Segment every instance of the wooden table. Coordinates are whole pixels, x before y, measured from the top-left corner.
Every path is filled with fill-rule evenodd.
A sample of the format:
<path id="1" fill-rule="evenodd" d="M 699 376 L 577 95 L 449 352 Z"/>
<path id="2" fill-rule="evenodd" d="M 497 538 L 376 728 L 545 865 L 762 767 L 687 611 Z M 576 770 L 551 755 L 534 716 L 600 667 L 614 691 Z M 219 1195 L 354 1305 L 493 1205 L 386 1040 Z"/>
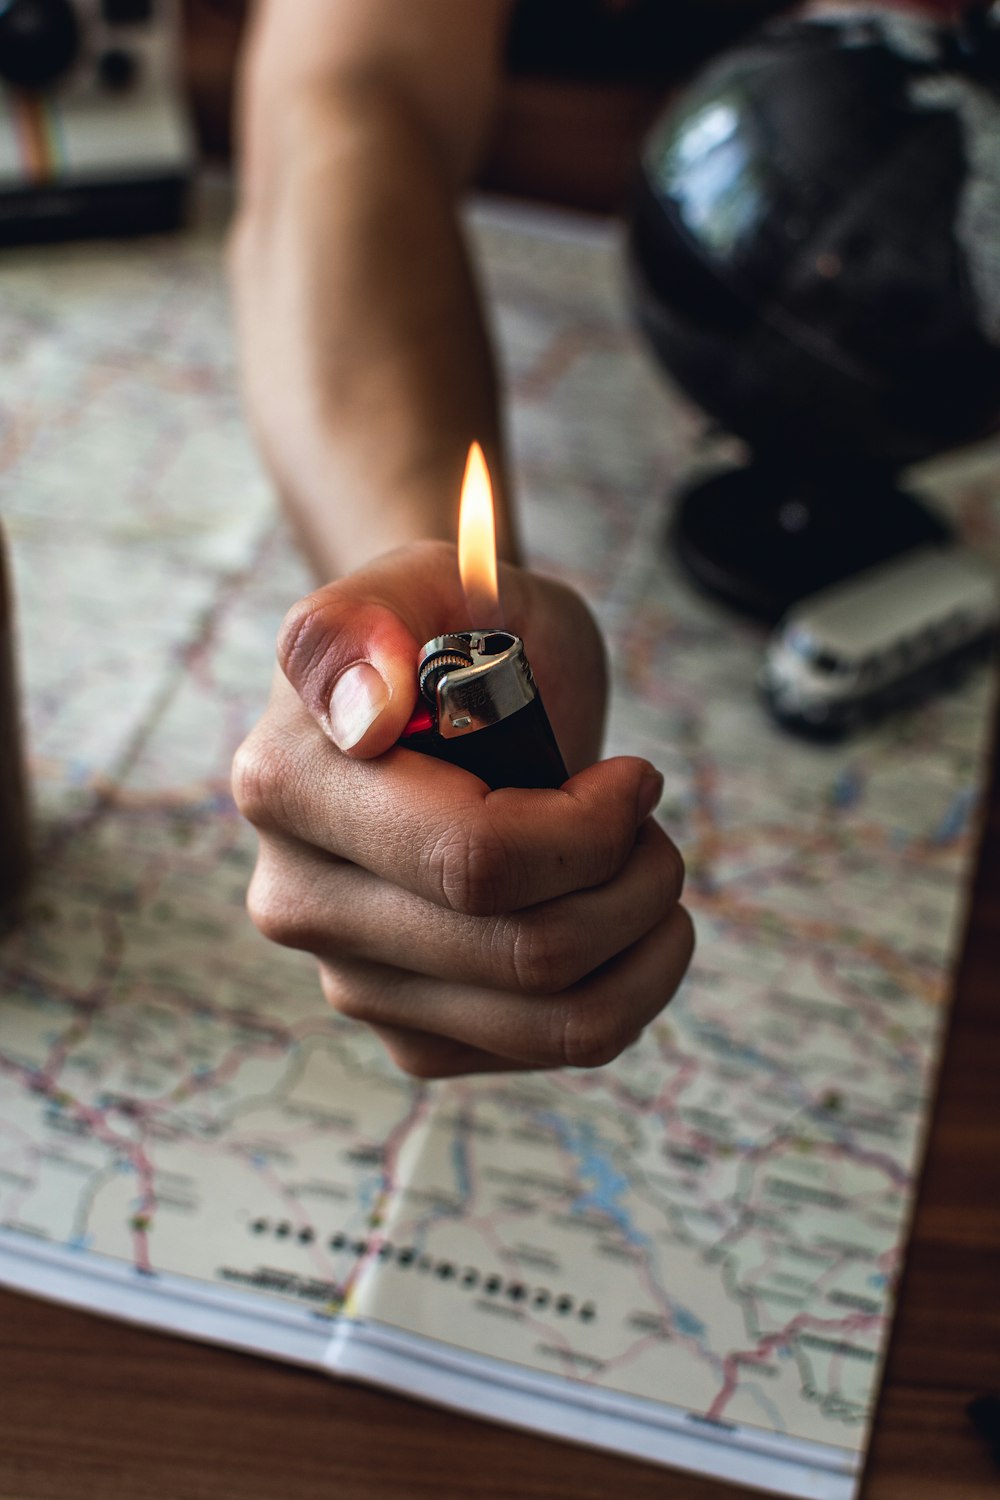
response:
<path id="1" fill-rule="evenodd" d="M 0 1292 L 0 1500 L 344 1500 L 602 1500 L 622 1493 L 636 1500 L 735 1500 L 752 1492 L 520 1433 L 313 1373 L 129 1327 Z M 868 1500 L 987 1500 L 1000 1492 L 1000 1471 L 964 1411 L 971 1396 L 1000 1386 L 1000 778 L 995 768 L 987 826 L 938 1105 L 863 1496 Z"/>

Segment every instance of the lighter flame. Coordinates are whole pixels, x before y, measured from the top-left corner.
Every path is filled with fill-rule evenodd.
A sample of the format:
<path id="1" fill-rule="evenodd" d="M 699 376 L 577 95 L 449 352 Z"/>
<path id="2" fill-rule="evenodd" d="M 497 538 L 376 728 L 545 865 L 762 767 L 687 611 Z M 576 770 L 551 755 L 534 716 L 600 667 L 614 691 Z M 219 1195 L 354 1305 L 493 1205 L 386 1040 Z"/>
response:
<path id="1" fill-rule="evenodd" d="M 481 628 L 498 624 L 499 606 L 494 505 L 491 482 L 482 449 L 477 442 L 472 442 L 469 452 L 462 486 L 459 525 L 459 570 L 468 610 L 470 628 Z"/>

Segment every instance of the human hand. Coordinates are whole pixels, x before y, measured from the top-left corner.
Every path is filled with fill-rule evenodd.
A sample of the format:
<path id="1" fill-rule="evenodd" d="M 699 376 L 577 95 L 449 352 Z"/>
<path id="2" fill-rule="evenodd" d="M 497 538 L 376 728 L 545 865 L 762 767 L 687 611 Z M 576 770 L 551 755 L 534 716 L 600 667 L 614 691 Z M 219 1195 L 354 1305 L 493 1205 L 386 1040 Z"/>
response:
<path id="1" fill-rule="evenodd" d="M 407 546 L 300 601 L 287 616 L 279 640 L 279 671 L 265 715 L 236 755 L 233 783 L 239 810 L 258 830 L 261 851 L 247 901 L 252 917 L 266 937 L 317 956 L 324 995 L 339 1012 L 372 1026 L 400 1068 L 417 1077 L 604 1064 L 634 1040 L 670 999 L 687 966 L 694 942 L 690 919 L 679 903 L 684 871 L 680 855 L 651 817 L 663 782 L 647 761 L 623 757 L 597 763 L 606 697 L 601 639 L 581 599 L 561 585 L 509 566 L 500 573 L 507 626 L 525 639 L 534 674 L 572 777 L 558 790 L 496 790 L 458 768 L 395 746 L 415 706 L 418 649 L 433 636 L 482 622 L 468 621 L 452 545 L 429 542 Z"/>

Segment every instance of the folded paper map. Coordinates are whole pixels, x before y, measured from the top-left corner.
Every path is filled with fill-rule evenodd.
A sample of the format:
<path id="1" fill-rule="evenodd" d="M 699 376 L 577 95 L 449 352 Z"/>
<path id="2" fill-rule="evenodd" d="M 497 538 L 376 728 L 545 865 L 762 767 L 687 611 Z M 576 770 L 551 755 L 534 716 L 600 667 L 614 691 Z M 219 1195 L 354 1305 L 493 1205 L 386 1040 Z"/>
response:
<path id="1" fill-rule="evenodd" d="M 532 561 L 579 587 L 606 628 L 615 677 L 609 750 L 648 755 L 667 776 L 659 817 L 685 853 L 699 952 L 679 997 L 620 1060 L 603 1070 L 420 1083 L 397 1072 L 368 1032 L 325 1007 L 308 957 L 269 946 L 244 914 L 255 843 L 228 796 L 228 761 L 264 703 L 281 615 L 311 585 L 288 539 L 241 419 L 220 257 L 222 209 L 209 200 L 199 229 L 173 240 L 7 254 L 0 324 L 0 497 L 12 545 L 40 854 L 27 922 L 0 945 L 0 1277 L 7 1284 L 110 1314 L 358 1377 L 500 1420 L 792 1495 L 847 1500 L 856 1490 L 878 1386 L 944 1032 L 976 832 L 993 681 L 985 668 L 945 696 L 834 749 L 790 740 L 769 722 L 754 691 L 762 633 L 692 592 L 663 544 L 670 487 L 710 455 L 698 415 L 666 387 L 628 319 L 617 228 L 474 206 L 469 217 L 508 387 L 513 449 Z M 984 556 L 1000 559 L 997 451 L 982 450 L 914 476 Z"/>

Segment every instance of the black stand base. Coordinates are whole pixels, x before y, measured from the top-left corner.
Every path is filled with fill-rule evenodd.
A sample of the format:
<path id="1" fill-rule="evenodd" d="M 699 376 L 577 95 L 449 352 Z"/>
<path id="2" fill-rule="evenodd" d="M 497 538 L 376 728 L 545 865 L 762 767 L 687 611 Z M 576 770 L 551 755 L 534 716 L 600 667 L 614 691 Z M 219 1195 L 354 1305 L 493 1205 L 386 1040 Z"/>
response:
<path id="1" fill-rule="evenodd" d="M 719 472 L 681 492 L 672 525 L 671 541 L 681 562 L 698 585 L 738 610 L 774 624 L 796 600 L 920 545 L 945 543 L 952 537 L 948 525 L 911 495 L 897 487 L 894 474 L 870 465 L 826 465 L 822 471 L 806 472 L 759 460 L 744 468 Z"/>

